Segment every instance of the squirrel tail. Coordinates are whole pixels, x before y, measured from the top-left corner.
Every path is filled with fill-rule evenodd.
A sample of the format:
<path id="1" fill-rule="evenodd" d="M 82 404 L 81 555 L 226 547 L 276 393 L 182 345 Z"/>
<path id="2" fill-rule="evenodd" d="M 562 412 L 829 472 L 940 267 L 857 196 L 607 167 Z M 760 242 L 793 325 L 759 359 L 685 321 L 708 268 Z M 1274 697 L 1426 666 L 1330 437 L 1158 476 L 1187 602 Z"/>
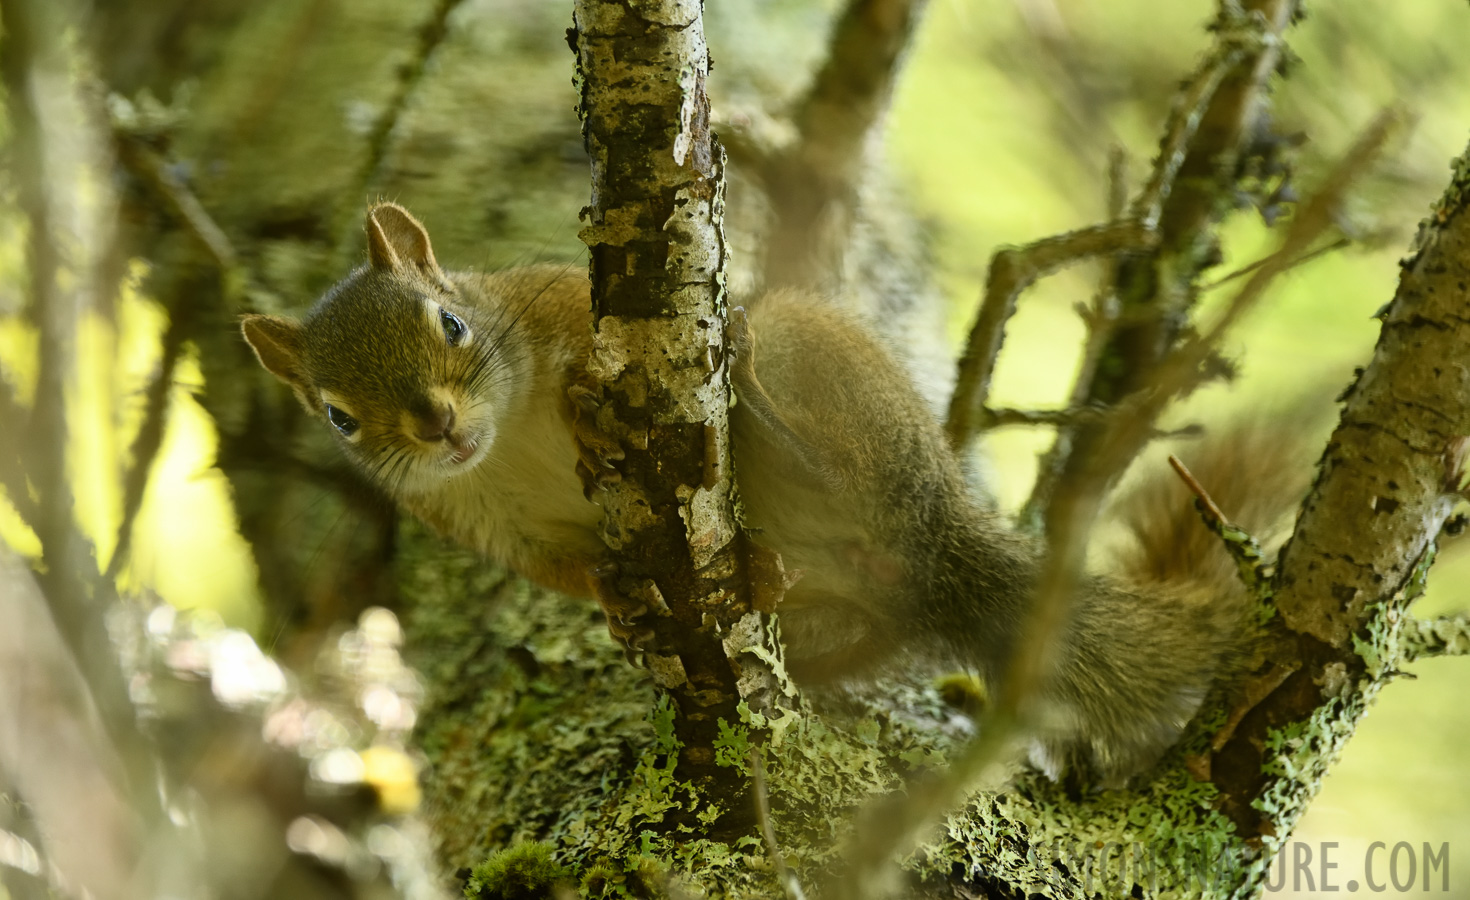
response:
<path id="1" fill-rule="evenodd" d="M 1131 541 L 1114 554 L 1114 572 L 1091 577 L 1076 600 L 1066 653 L 1051 694 L 1062 711 L 1061 721 L 1042 729 L 1032 746 L 1031 761 L 1055 779 L 1064 771 L 1090 773 L 1106 786 L 1114 786 L 1153 763 L 1175 741 L 1217 679 L 1241 667 L 1249 656 L 1250 602 L 1222 541 L 1203 524 L 1192 494 L 1166 465 L 1160 467 L 1114 502 L 1110 518 Z M 1179 454 L 1227 518 L 1267 544 L 1305 493 L 1310 469 L 1299 433 L 1288 432 L 1282 419 L 1261 418 L 1239 420 Z"/>
<path id="2" fill-rule="evenodd" d="M 1300 431 L 1288 430 L 1286 419 L 1260 415 L 1232 422 L 1176 453 L 1228 519 L 1269 546 L 1306 493 L 1310 473 L 1306 445 Z M 1109 519 L 1120 527 L 1127 540 L 1114 557 L 1118 574 L 1138 584 L 1182 584 L 1191 582 L 1222 589 L 1236 585 L 1236 568 L 1220 539 L 1203 524 L 1192 494 L 1172 471 L 1160 465 L 1138 484 L 1118 496 L 1110 510 Z"/>

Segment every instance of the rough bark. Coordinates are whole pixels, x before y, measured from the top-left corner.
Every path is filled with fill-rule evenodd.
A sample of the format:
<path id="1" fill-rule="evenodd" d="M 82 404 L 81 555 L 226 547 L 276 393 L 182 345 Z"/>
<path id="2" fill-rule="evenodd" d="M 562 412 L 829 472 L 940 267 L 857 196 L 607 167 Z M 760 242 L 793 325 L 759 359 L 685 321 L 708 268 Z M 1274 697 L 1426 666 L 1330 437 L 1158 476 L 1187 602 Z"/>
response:
<path id="1" fill-rule="evenodd" d="M 1286 838 L 1372 699 L 1416 652 L 1419 627 L 1406 608 L 1421 592 L 1439 533 L 1462 490 L 1465 435 L 1470 434 L 1470 372 L 1452 362 L 1470 353 L 1470 321 L 1464 310 L 1470 275 L 1470 152 L 1456 160 L 1451 184 L 1421 228 L 1392 302 L 1382 312 L 1383 327 L 1372 361 L 1349 388 L 1341 420 L 1322 458 L 1320 475 L 1305 504 L 1292 539 L 1282 552 L 1275 596 L 1274 644 L 1265 664 L 1291 674 L 1250 711 L 1216 757 L 1213 777 L 1229 801 L 1225 807 L 1244 837 L 1270 849 Z"/>
<path id="2" fill-rule="evenodd" d="M 725 325 L 726 246 L 723 231 L 724 151 L 710 129 L 710 106 L 705 87 L 709 64 L 699 0 L 641 4 L 581 0 L 576 7 L 575 44 L 584 136 L 592 165 L 592 201 L 581 237 L 589 247 L 595 329 L 592 370 L 604 389 L 597 425 L 620 442 L 624 453 L 618 482 L 603 487 L 603 535 L 620 568 L 607 587 L 645 607 L 654 634 L 643 656 L 656 684 L 673 700 L 680 776 L 701 787 L 739 819 L 749 818 L 744 778 L 734 769 L 717 765 L 716 743 L 739 720 L 742 701 L 762 714 L 775 711 L 780 647 L 770 638 L 769 607 L 755 609 L 738 525 L 727 412 L 731 401 Z"/>

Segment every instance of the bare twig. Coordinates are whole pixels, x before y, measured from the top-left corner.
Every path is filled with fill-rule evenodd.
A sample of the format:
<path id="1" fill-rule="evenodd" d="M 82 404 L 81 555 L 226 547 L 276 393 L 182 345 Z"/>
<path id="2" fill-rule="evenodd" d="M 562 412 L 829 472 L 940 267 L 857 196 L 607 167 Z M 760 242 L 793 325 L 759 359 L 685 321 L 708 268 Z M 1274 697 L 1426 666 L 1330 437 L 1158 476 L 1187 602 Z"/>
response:
<path id="1" fill-rule="evenodd" d="M 1053 426 L 1102 421 L 1107 414 L 1106 410 L 1098 407 L 1085 407 L 1057 410 L 1031 410 L 1008 408 L 995 409 L 987 408 L 980 410 L 977 431 L 1015 425 L 1044 426 Z"/>
<path id="2" fill-rule="evenodd" d="M 1002 248 L 992 257 L 983 301 L 959 364 L 958 378 L 949 408 L 946 427 L 951 447 L 964 448 L 979 430 L 979 411 L 984 405 L 1009 318 L 1014 314 L 1020 293 L 1040 278 L 1063 267 L 1092 257 L 1148 247 L 1153 238 L 1150 230 L 1133 220 L 1102 224 L 1045 239 L 1021 248 Z"/>
<path id="3" fill-rule="evenodd" d="M 438 0 L 419 30 L 418 43 L 410 59 L 397 67 L 398 78 L 394 93 L 384 106 L 365 142 L 366 156 L 352 189 L 343 194 L 349 200 L 339 212 L 337 226 L 337 253 L 346 258 L 361 240 L 360 223 L 362 210 L 358 204 L 381 177 L 396 129 L 436 53 L 448 35 L 450 18 L 464 0 Z"/>
<path id="4" fill-rule="evenodd" d="M 1230 555 L 1235 562 L 1242 580 L 1251 591 L 1257 592 L 1262 584 L 1268 583 L 1273 572 L 1259 543 L 1250 533 L 1232 523 L 1218 507 L 1205 489 L 1177 456 L 1169 455 L 1169 463 L 1196 498 L 1196 505 L 1209 529 L 1220 537 Z"/>
<path id="5" fill-rule="evenodd" d="M 159 155 L 140 141 L 125 133 L 118 132 L 119 159 L 142 178 L 166 202 L 169 208 L 199 242 L 222 271 L 229 273 L 237 269 L 239 258 L 230 241 L 189 188 L 173 171 Z"/>
<path id="6" fill-rule="evenodd" d="M 1291 262 L 1288 268 L 1296 268 L 1329 253 L 1352 245 L 1353 241 L 1350 237 L 1343 236 L 1323 246 L 1310 251 L 1303 254 Z M 1259 268 L 1266 260 L 1261 259 L 1235 270 L 1220 278 L 1200 286 L 1199 291 L 1204 292 L 1209 291 L 1245 276 Z"/>
<path id="7" fill-rule="evenodd" d="M 1222 39 L 1177 97 L 1150 178 L 1134 201 L 1130 215 L 1152 230 L 1158 226 L 1164 204 L 1173 188 L 1175 179 L 1186 159 L 1186 152 L 1221 83 L 1245 55 L 1246 50 L 1238 38 L 1234 40 Z"/>
<path id="8" fill-rule="evenodd" d="M 777 842 L 770 813 L 763 761 L 758 747 L 752 747 L 748 756 L 752 774 L 757 816 L 767 852 L 777 878 L 789 900 L 805 900 L 805 895 L 799 881 L 789 868 Z"/>

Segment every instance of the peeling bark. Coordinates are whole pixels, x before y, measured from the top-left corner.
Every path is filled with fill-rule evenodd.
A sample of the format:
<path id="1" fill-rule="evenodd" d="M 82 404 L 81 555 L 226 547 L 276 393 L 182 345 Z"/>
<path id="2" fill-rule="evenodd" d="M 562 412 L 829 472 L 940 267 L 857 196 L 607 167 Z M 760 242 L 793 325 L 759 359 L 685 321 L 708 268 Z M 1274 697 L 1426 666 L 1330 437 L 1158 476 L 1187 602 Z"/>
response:
<path id="1" fill-rule="evenodd" d="M 676 703 L 675 732 L 682 744 L 679 774 L 732 804 L 748 789 L 737 773 L 717 766 L 715 744 L 721 729 L 739 722 L 741 700 L 769 712 L 776 682 L 770 665 L 744 651 L 763 642 L 765 613 L 752 608 L 737 521 L 727 415 L 730 393 L 724 325 L 726 245 L 722 228 L 724 152 L 710 129 L 705 83 L 709 63 L 698 0 L 638 4 L 581 0 L 575 14 L 583 132 L 592 165 L 592 201 L 581 237 L 589 247 L 596 334 L 590 370 L 605 390 L 597 424 L 622 444 L 621 481 L 605 487 L 603 537 L 620 565 L 615 591 L 647 607 L 655 637 L 642 649 L 655 682 Z"/>

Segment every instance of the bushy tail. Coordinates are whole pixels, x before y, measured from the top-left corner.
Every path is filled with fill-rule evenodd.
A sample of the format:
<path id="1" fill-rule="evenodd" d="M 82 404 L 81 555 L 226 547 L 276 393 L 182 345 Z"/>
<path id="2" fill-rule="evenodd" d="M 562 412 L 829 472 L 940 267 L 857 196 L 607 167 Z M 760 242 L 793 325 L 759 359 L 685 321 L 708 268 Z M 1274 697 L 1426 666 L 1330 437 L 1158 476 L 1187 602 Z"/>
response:
<path id="1" fill-rule="evenodd" d="M 1112 519 L 1128 531 L 1129 545 L 1115 553 L 1114 573 L 1092 578 L 1076 602 L 1067 655 L 1054 690 L 1068 721 L 1037 737 L 1032 761 L 1055 778 L 1063 771 L 1085 771 L 1105 784 L 1116 784 L 1148 766 L 1175 741 L 1218 677 L 1247 657 L 1250 609 L 1234 564 L 1217 536 L 1204 525 L 1188 490 L 1162 460 L 1158 469 L 1114 503 Z M 1227 517 L 1269 545 L 1305 494 L 1310 468 L 1300 429 L 1291 418 L 1242 420 L 1177 453 Z"/>
<path id="2" fill-rule="evenodd" d="M 1284 413 L 1238 419 L 1210 432 L 1203 440 L 1189 443 L 1175 452 L 1229 520 L 1248 531 L 1266 547 L 1276 544 L 1307 491 L 1311 471 L 1306 430 L 1301 426 L 1302 416 Z M 1199 584 L 1232 591 L 1237 583 L 1236 568 L 1218 537 L 1204 525 L 1191 493 L 1164 461 L 1158 461 L 1138 484 L 1122 493 L 1113 504 L 1108 518 L 1124 530 L 1128 539 L 1115 557 L 1118 574 L 1139 584 Z"/>

